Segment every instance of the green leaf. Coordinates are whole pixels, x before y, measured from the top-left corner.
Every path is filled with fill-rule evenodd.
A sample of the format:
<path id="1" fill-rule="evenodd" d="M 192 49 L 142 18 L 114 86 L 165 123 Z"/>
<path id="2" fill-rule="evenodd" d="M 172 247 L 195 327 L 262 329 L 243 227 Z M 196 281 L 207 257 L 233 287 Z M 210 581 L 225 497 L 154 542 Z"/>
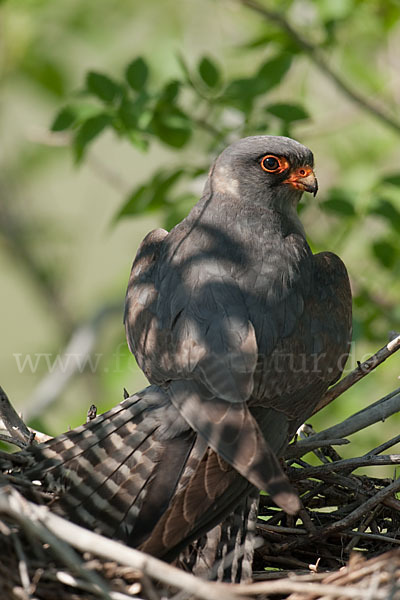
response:
<path id="1" fill-rule="evenodd" d="M 396 186 L 400 186 L 400 173 L 396 173 L 389 175 L 385 176 L 382 180 L 382 183 L 385 183 L 390 184 Z"/>
<path id="2" fill-rule="evenodd" d="M 326 211 L 329 212 L 347 216 L 355 216 L 355 211 L 353 205 L 347 200 L 343 198 L 331 198 L 321 203 L 321 208 Z"/>
<path id="3" fill-rule="evenodd" d="M 180 168 L 176 170 L 169 174 L 165 174 L 162 172 L 160 176 L 156 181 L 154 188 L 153 200 L 157 205 L 164 204 L 168 200 L 167 195 L 170 190 L 181 177 L 185 174 L 185 170 Z"/>
<path id="4" fill-rule="evenodd" d="M 105 113 L 102 113 L 85 121 L 80 127 L 77 132 L 73 144 L 76 162 L 80 162 L 82 159 L 89 143 L 90 143 L 103 132 L 103 130 L 112 122 L 111 116 Z"/>
<path id="5" fill-rule="evenodd" d="M 262 65 L 254 77 L 236 79 L 231 81 L 227 87 L 224 95 L 219 101 L 231 103 L 243 110 L 247 112 L 251 106 L 254 99 L 258 96 L 264 94 L 277 85 L 282 81 L 291 64 L 292 56 L 287 53 L 282 53 Z"/>
<path id="6" fill-rule="evenodd" d="M 348 18 L 349 14 L 354 10 L 353 2 L 350 0 L 335 0 L 333 3 L 332 0 L 319 0 L 315 4 L 315 8 L 319 13 L 323 20 L 334 20 L 334 21 Z"/>
<path id="7" fill-rule="evenodd" d="M 203 57 L 200 62 L 198 69 L 199 74 L 201 78 L 206 85 L 211 88 L 215 88 L 219 84 L 221 79 L 220 72 L 216 64 L 207 57 Z"/>
<path id="8" fill-rule="evenodd" d="M 141 213 L 146 212 L 151 202 L 151 188 L 145 185 L 139 186 L 130 194 L 115 218 L 116 221 L 123 217 L 127 216 Z"/>
<path id="9" fill-rule="evenodd" d="M 264 47 L 271 43 L 274 39 L 274 33 L 268 31 L 255 38 L 250 39 L 241 45 L 240 48 L 246 50 L 259 48 L 260 47 Z"/>
<path id="10" fill-rule="evenodd" d="M 378 215 L 386 219 L 393 229 L 400 232 L 400 211 L 395 207 L 393 203 L 388 200 L 384 199 L 380 199 L 379 203 L 370 209 L 370 214 Z"/>
<path id="11" fill-rule="evenodd" d="M 113 102 L 120 93 L 121 90 L 120 86 L 107 76 L 103 74 L 91 71 L 87 74 L 86 81 L 86 86 L 89 92 L 96 96 L 102 100 L 108 103 Z"/>
<path id="12" fill-rule="evenodd" d="M 132 89 L 140 92 L 144 88 L 146 83 L 148 79 L 149 71 L 148 67 L 146 63 L 142 57 L 138 57 L 129 64 L 126 70 L 125 75 L 127 81 Z"/>
<path id="13" fill-rule="evenodd" d="M 22 62 L 21 67 L 22 71 L 30 77 L 35 84 L 40 85 L 43 89 L 52 94 L 59 97 L 63 97 L 68 89 L 67 79 L 62 64 L 58 64 L 53 58 L 43 56 L 37 52 L 33 51 L 34 52 L 28 52 L 26 57 Z"/>
<path id="14" fill-rule="evenodd" d="M 145 184 L 137 187 L 129 196 L 116 216 L 116 220 L 126 216 L 153 212 L 161 209 L 167 204 L 169 200 L 168 196 L 171 189 L 175 184 L 186 172 L 182 169 L 177 169 L 171 173 L 167 173 L 163 171 L 156 172 L 152 179 Z"/>
<path id="15" fill-rule="evenodd" d="M 135 147 L 142 152 L 146 152 L 148 150 L 149 144 L 148 140 L 144 138 L 142 134 L 138 131 L 128 131 L 127 134 L 128 139 L 134 147 Z"/>
<path id="16" fill-rule="evenodd" d="M 161 93 L 161 97 L 163 102 L 171 104 L 174 103 L 178 96 L 180 89 L 182 83 L 177 80 L 172 80 L 171 82 L 167 83 Z"/>
<path id="17" fill-rule="evenodd" d="M 223 96 L 220 99 L 221 102 L 231 104 L 237 107 L 241 110 L 246 113 L 248 112 L 256 96 L 264 92 L 260 82 L 257 78 L 244 78 L 242 79 L 236 79 L 231 81 L 228 85 Z"/>
<path id="18" fill-rule="evenodd" d="M 50 128 L 53 132 L 63 131 L 72 127 L 72 125 L 76 122 L 77 118 L 76 112 L 71 107 L 67 106 L 60 110 L 54 119 Z"/>
<path id="19" fill-rule="evenodd" d="M 398 257 L 398 251 L 396 247 L 388 241 L 384 239 L 376 241 L 372 244 L 372 249 L 375 256 L 380 263 L 386 268 L 391 269 L 397 261 Z"/>
<path id="20" fill-rule="evenodd" d="M 275 87 L 282 82 L 291 65 L 293 56 L 287 53 L 282 53 L 271 59 L 262 65 L 257 74 L 256 77 L 260 82 L 260 93 L 265 93 Z"/>
<path id="21" fill-rule="evenodd" d="M 138 120 L 139 114 L 137 103 L 125 97 L 122 101 L 120 106 L 118 110 L 118 114 L 125 128 L 129 130 L 136 128 Z"/>
<path id="22" fill-rule="evenodd" d="M 118 114 L 124 126 L 128 130 L 139 128 L 144 128 L 151 121 L 152 113 L 147 109 L 148 101 L 148 96 L 145 94 L 140 94 L 133 100 L 127 97 L 124 97 L 121 102 L 120 106 L 118 110 Z M 149 115 L 150 112 L 150 117 L 145 120 L 144 115 Z"/>
<path id="23" fill-rule="evenodd" d="M 329 191 L 328 197 L 325 201 L 320 204 L 321 208 L 327 212 L 335 213 L 344 216 L 354 216 L 356 213 L 353 204 L 345 190 L 338 188 L 331 188 Z"/>
<path id="24" fill-rule="evenodd" d="M 159 137 L 159 139 L 168 145 L 175 148 L 181 148 L 188 142 L 192 133 L 191 121 L 178 107 L 161 104 L 155 110 L 151 124 L 154 134 Z"/>
<path id="25" fill-rule="evenodd" d="M 280 119 L 288 123 L 295 121 L 302 120 L 309 118 L 309 115 L 305 109 L 301 106 L 297 104 L 281 103 L 276 103 L 270 105 L 266 107 L 267 112 Z"/>

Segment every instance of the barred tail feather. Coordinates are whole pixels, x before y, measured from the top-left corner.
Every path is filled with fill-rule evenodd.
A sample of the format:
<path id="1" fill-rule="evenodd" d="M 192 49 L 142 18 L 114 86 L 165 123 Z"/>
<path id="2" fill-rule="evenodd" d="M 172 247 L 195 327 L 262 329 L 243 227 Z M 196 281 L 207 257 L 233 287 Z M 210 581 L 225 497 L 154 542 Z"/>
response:
<path id="1" fill-rule="evenodd" d="M 55 510 L 80 524 L 135 546 L 148 535 L 169 504 L 190 455 L 196 435 L 179 415 L 163 391 L 155 386 L 150 386 L 141 392 L 127 399 L 117 406 L 89 423 L 37 446 L 33 446 L 24 452 L 32 456 L 31 466 L 24 472 L 31 480 L 40 479 L 49 489 L 60 491 L 60 497 L 52 503 Z"/>

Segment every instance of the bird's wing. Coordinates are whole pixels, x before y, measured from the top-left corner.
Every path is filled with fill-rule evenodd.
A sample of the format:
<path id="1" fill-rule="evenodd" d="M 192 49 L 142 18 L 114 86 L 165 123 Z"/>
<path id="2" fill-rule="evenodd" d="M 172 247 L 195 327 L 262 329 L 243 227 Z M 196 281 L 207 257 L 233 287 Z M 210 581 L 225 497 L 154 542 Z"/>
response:
<path id="1" fill-rule="evenodd" d="M 154 345 L 157 341 L 155 336 L 156 322 L 156 311 L 158 291 L 155 285 L 155 271 L 162 247 L 162 243 L 168 232 L 160 228 L 146 235 L 139 247 L 131 269 L 125 303 L 124 321 L 127 340 L 130 350 L 136 357 L 142 369 L 146 375 L 146 352 L 151 356 L 155 351 Z"/>
<path id="2" fill-rule="evenodd" d="M 328 251 L 313 256 L 312 267 L 311 291 L 304 299 L 304 309 L 291 335 L 278 341 L 272 354 L 265 358 L 259 370 L 260 374 L 254 394 L 258 397 L 268 399 L 263 406 L 275 409 L 286 416 L 290 436 L 312 414 L 320 399 L 330 385 L 340 377 L 349 353 L 351 338 L 352 305 L 350 284 L 346 269 L 340 258 Z"/>
<path id="3" fill-rule="evenodd" d="M 345 265 L 338 256 L 330 252 L 322 252 L 315 255 L 314 284 L 315 293 L 313 299 L 313 304 L 310 310 L 312 315 L 311 328 L 314 335 L 314 352 L 319 352 L 320 358 L 319 368 L 325 373 L 325 380 L 329 386 L 336 382 L 342 374 L 350 349 L 352 330 L 352 297 L 350 283 Z"/>
<path id="4" fill-rule="evenodd" d="M 291 514 L 299 509 L 298 499 L 282 470 L 275 453 L 270 447 L 247 405 L 252 393 L 258 357 L 258 347 L 254 328 L 250 320 L 242 291 L 223 264 L 212 256 L 192 257 L 184 267 L 175 268 L 173 261 L 164 261 L 162 256 L 157 266 L 147 267 L 145 280 L 143 284 L 143 270 L 138 271 L 143 251 L 141 248 L 133 267 L 128 293 L 125 323 L 130 344 L 141 367 L 152 383 L 164 386 L 172 402 L 192 428 L 201 435 L 214 450 L 255 486 L 269 492 L 277 503 Z"/>
<path id="5" fill-rule="evenodd" d="M 139 548 L 144 551 L 167 560 L 173 560 L 186 545 L 220 522 L 225 516 L 233 511 L 240 500 L 245 498 L 254 488 L 248 481 L 239 475 L 237 471 L 219 457 L 213 450 L 209 449 L 196 466 L 184 486 L 180 486 L 172 499 L 168 508 L 164 513 L 151 534 Z"/>

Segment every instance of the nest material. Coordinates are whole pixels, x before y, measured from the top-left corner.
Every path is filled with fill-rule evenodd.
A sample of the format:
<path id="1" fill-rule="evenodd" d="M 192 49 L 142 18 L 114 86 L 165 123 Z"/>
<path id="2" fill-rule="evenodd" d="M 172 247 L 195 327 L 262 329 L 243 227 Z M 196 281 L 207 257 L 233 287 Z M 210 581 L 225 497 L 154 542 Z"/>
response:
<path id="1" fill-rule="evenodd" d="M 290 600 L 400 600 L 400 502 L 395 495 L 400 492 L 400 477 L 394 480 L 353 474 L 358 467 L 399 464 L 400 454 L 381 454 L 400 442 L 400 435 L 386 441 L 363 456 L 343 460 L 335 448 L 348 442 L 346 437 L 400 411 L 400 388 L 340 423 L 316 435 L 307 425 L 302 431 L 304 439 L 290 445 L 286 454 L 287 474 L 300 494 L 304 507 L 296 519 L 273 506 L 268 496 L 261 496 L 257 533 L 262 540 L 257 549 L 254 564 L 254 583 L 248 585 L 211 583 L 71 523 L 51 512 L 52 495 L 23 477 L 23 456 L 0 452 L 0 600 L 70 600 L 102 598 L 124 600 L 134 597 L 149 600 L 198 598 L 209 600 L 259 599 L 276 598 Z M 317 408 L 321 408 L 400 348 L 399 336 L 329 390 Z M 9 437 L 0 435 L 22 447 L 32 440 L 32 435 L 14 411 L 0 387 L 0 414 Z M 320 463 L 313 467 L 302 458 L 312 450 Z"/>
<path id="2" fill-rule="evenodd" d="M 395 496 L 400 487 L 400 480 L 356 475 L 351 473 L 360 462 L 364 465 L 382 462 L 399 462 L 400 455 L 377 456 L 372 454 L 357 459 L 343 460 L 331 446 L 326 446 L 316 452 L 322 464 L 312 467 L 301 459 L 297 460 L 299 468 L 288 467 L 289 477 L 301 497 L 304 508 L 298 518 L 289 517 L 274 507 L 267 496 L 261 496 L 258 530 L 263 539 L 263 546 L 257 550 L 256 564 L 299 572 L 310 569 L 330 570 L 342 567 L 350 560 L 353 552 L 357 551 L 361 556 L 374 557 L 397 547 L 400 551 L 400 502 Z"/>
<path id="3" fill-rule="evenodd" d="M 352 474 L 358 464 L 395 463 L 400 459 L 398 455 L 378 456 L 372 453 L 359 459 L 343 460 L 330 444 L 315 450 L 321 465 L 312 467 L 297 455 L 304 453 L 315 435 L 300 443 L 291 445 L 288 450 L 288 475 L 298 490 L 305 507 L 297 518 L 289 517 L 272 505 L 268 496 L 261 496 L 260 513 L 257 528 L 261 543 L 256 552 L 254 567 L 254 585 L 226 585 L 205 583 L 218 591 L 217 598 L 285 598 L 289 600 L 339 599 L 343 598 L 400 600 L 400 501 L 396 499 L 395 492 L 400 489 L 400 481 Z M 1 477 L 0 510 L 0 597 L 5 600 L 34 598 L 40 600 L 68 600 L 105 597 L 121 600 L 134 597 L 150 600 L 174 597 L 179 590 L 187 590 L 188 597 L 194 595 L 193 589 L 187 589 L 177 577 L 175 585 L 169 585 L 154 572 L 115 560 L 111 545 L 108 559 L 96 552 L 97 545 L 89 542 L 86 549 L 73 550 L 73 539 L 67 542 L 60 528 L 59 547 L 54 542 L 57 537 L 57 525 L 48 529 L 40 511 L 50 511 L 52 496 L 24 479 L 23 475 L 9 475 L 21 459 L 18 455 L 0 454 Z M 198 597 L 212 598 L 208 593 L 200 592 Z M 195 591 L 198 578 L 192 577 Z M 103 537 L 106 544 L 116 544 Z M 54 516 L 60 524 L 63 519 Z"/>

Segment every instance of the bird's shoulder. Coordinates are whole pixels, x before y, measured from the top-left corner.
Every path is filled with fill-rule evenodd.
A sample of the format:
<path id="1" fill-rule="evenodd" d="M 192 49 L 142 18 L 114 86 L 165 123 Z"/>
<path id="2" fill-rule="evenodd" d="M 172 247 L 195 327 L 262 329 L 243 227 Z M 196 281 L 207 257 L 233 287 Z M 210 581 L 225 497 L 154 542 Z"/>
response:
<path id="1" fill-rule="evenodd" d="M 124 321 L 127 339 L 130 349 L 136 356 L 137 344 L 136 336 L 148 330 L 151 327 L 154 315 L 150 309 L 157 299 L 158 291 L 155 281 L 155 273 L 162 250 L 163 244 L 168 232 L 160 228 L 152 231 L 145 237 L 139 247 L 132 265 L 126 293 L 124 315 Z"/>
<path id="2" fill-rule="evenodd" d="M 339 256 L 331 252 L 325 251 L 313 255 L 314 269 L 314 278 L 317 289 L 321 291 L 335 289 L 344 300 L 348 300 L 349 294 L 351 297 L 350 282 L 346 266 Z"/>

